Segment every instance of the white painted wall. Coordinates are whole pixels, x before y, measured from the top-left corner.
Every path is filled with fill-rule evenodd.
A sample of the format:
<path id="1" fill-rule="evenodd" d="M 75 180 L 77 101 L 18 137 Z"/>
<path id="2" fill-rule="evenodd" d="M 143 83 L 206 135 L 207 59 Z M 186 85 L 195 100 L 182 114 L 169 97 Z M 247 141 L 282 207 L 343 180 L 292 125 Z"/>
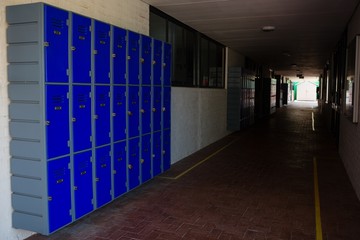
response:
<path id="1" fill-rule="evenodd" d="M 0 240 L 24 239 L 32 234 L 31 232 L 16 230 L 11 227 L 11 214 L 12 210 L 11 203 L 10 174 L 9 135 L 8 118 L 8 104 L 9 102 L 7 92 L 7 72 L 6 68 L 7 64 L 6 57 L 6 31 L 5 6 L 18 4 L 40 2 L 31 0 L 0 0 L 0 194 Z M 149 6 L 139 0 L 62 0 L 45 0 L 41 1 L 65 9 L 121 27 L 137 32 L 148 35 L 149 31 Z"/>
<path id="2" fill-rule="evenodd" d="M 171 129 L 171 156 L 172 164 L 229 134 L 231 132 L 226 131 L 227 102 L 226 89 L 214 89 L 194 88 L 172 87 L 172 96 Z"/>
<path id="3" fill-rule="evenodd" d="M 360 138 L 360 123 L 354 124 L 342 115 L 340 123 L 339 151 L 339 153 L 343 162 L 350 179 L 359 199 L 360 199 L 360 150 L 359 146 Z M 358 8 L 352 18 L 348 26 L 348 43 L 358 34 L 360 34 L 360 8 Z"/>

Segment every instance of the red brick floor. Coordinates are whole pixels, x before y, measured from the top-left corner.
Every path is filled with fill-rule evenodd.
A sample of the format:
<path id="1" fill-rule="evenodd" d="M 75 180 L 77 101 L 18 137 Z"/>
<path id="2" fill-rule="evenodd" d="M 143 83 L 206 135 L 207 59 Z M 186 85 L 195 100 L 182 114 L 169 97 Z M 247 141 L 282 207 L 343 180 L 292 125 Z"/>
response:
<path id="1" fill-rule="evenodd" d="M 279 110 L 274 116 L 257 124 L 252 128 L 233 134 L 173 165 L 172 169 L 77 222 L 57 232 L 49 237 L 34 234 L 29 240 L 55 239 L 60 240 L 83 239 L 96 239 L 100 240 L 127 239 L 169 240 L 176 239 L 196 240 L 209 239 L 278 240 L 315 240 L 315 216 L 313 178 L 313 157 L 317 158 L 322 222 L 324 240 L 360 240 L 360 204 L 353 190 L 337 152 L 334 139 L 325 129 L 316 114 L 315 132 L 312 131 L 311 116 L 312 108 L 310 104 L 293 104 Z M 208 159 L 189 172 L 177 178 L 180 174 L 204 159 Z M 206 158 L 229 143 L 230 145 L 211 157 Z"/>

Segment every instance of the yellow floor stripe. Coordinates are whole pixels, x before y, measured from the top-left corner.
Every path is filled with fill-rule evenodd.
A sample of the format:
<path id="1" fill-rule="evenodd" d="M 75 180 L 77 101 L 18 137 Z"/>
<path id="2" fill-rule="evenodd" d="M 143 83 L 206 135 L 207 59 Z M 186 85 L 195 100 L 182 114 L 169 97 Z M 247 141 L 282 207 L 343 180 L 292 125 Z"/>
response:
<path id="1" fill-rule="evenodd" d="M 231 145 L 237 140 L 235 139 L 223 147 L 213 153 L 191 167 L 186 170 L 175 177 L 161 177 L 160 175 L 160 178 L 175 180 L 176 180 L 188 173 L 200 165 L 216 155 Z"/>
<path id="2" fill-rule="evenodd" d="M 319 191 L 318 182 L 317 165 L 317 161 L 315 157 L 313 158 L 314 178 L 314 187 L 315 205 L 315 212 L 316 230 L 316 240 L 321 240 L 323 239 L 322 230 L 321 220 L 320 209 L 320 202 Z"/>

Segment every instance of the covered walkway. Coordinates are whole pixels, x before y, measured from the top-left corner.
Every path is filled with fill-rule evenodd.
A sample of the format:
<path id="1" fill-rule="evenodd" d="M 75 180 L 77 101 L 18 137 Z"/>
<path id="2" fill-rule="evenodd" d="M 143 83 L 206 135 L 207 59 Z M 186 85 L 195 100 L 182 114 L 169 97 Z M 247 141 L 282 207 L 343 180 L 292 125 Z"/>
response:
<path id="1" fill-rule="evenodd" d="M 360 240 L 360 204 L 353 190 L 337 152 L 335 141 L 322 124 L 312 102 L 297 102 L 278 110 L 271 118 L 258 123 L 253 127 L 238 133 L 234 133 L 172 166 L 171 170 L 136 189 L 101 209 L 49 237 L 34 235 L 29 240 L 56 239 L 62 240 L 81 239 L 136 239 L 167 240 L 178 239 L 195 240 L 208 239 L 285 240 L 318 239 L 315 234 L 321 231 L 325 240 Z M 316 204 L 315 197 L 314 179 L 318 179 L 319 195 L 320 201 Z M 316 222 L 316 209 L 321 211 L 321 221 Z M 317 163 L 317 171 L 314 172 L 314 163 Z M 315 121 L 312 125 L 313 113 Z"/>

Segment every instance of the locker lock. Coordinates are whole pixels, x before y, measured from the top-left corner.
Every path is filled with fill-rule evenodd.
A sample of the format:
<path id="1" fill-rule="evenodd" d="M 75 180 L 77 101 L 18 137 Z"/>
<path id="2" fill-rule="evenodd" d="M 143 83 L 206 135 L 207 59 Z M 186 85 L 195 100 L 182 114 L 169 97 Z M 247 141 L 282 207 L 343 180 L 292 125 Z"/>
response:
<path id="1" fill-rule="evenodd" d="M 162 153 L 164 156 L 166 154 L 165 150 L 163 150 Z"/>
<path id="2" fill-rule="evenodd" d="M 72 46 L 71 49 L 73 51 L 77 50 L 76 49 L 76 47 Z"/>
<path id="3" fill-rule="evenodd" d="M 96 178 L 95 181 L 98 182 L 100 181 L 100 178 Z"/>
<path id="4" fill-rule="evenodd" d="M 155 112 L 156 112 L 156 108 L 152 108 L 152 111 Z"/>
<path id="5" fill-rule="evenodd" d="M 145 110 L 143 109 L 140 110 L 141 113 L 145 113 Z"/>
<path id="6" fill-rule="evenodd" d="M 129 163 L 128 167 L 130 170 L 134 167 L 130 164 Z"/>
<path id="7" fill-rule="evenodd" d="M 103 164 L 102 163 L 101 168 L 105 168 L 107 165 L 108 164 Z"/>
<path id="8" fill-rule="evenodd" d="M 46 121 L 45 124 L 47 126 L 51 125 L 50 124 L 50 121 Z"/>
<path id="9" fill-rule="evenodd" d="M 166 67 L 166 63 L 163 63 L 163 67 Z"/>
<path id="10" fill-rule="evenodd" d="M 76 122 L 76 118 L 72 118 L 72 122 Z"/>
<path id="11" fill-rule="evenodd" d="M 50 195 L 48 198 L 48 201 L 52 201 L 52 197 Z"/>
<path id="12" fill-rule="evenodd" d="M 142 63 L 144 63 L 145 59 L 144 61 L 144 58 L 141 58 L 140 61 Z"/>
<path id="13" fill-rule="evenodd" d="M 94 115 L 94 119 L 97 120 L 98 119 L 98 115 Z"/>
<path id="14" fill-rule="evenodd" d="M 140 161 L 142 165 L 145 161 L 143 160 L 145 159 L 142 159 Z"/>
<path id="15" fill-rule="evenodd" d="M 155 158 L 155 154 L 153 154 L 152 157 Z"/>
<path id="16" fill-rule="evenodd" d="M 154 61 L 153 59 L 152 64 L 155 65 L 156 63 L 155 59 Z"/>
<path id="17" fill-rule="evenodd" d="M 127 56 L 127 59 L 130 60 L 131 58 L 131 56 Z"/>
<path id="18" fill-rule="evenodd" d="M 130 111 L 128 111 L 128 115 L 131 116 L 134 114 Z"/>
<path id="19" fill-rule="evenodd" d="M 78 188 L 77 186 L 74 186 L 74 189 L 75 191 L 79 189 Z"/>
<path id="20" fill-rule="evenodd" d="M 116 115 L 116 113 L 112 113 L 112 116 L 115 117 Z"/>
<path id="21" fill-rule="evenodd" d="M 122 158 L 121 157 L 116 160 L 121 161 L 122 161 Z"/>
<path id="22" fill-rule="evenodd" d="M 162 111 L 165 112 L 166 110 L 165 106 L 164 108 L 163 106 Z"/>

